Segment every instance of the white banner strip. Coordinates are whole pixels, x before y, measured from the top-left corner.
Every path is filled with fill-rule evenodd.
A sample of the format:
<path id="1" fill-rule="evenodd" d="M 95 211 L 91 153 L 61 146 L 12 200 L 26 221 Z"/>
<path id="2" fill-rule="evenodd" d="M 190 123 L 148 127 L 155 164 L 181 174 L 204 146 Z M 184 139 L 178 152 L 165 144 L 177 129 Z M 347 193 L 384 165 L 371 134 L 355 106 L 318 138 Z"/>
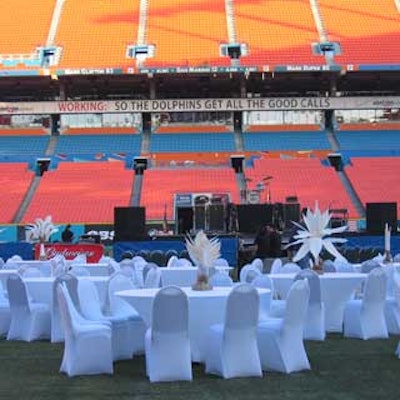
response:
<path id="1" fill-rule="evenodd" d="M 400 108 L 400 96 L 394 97 L 293 97 L 261 98 L 229 99 L 188 99 L 142 100 L 91 101 L 26 102 L 0 102 L 0 115 L 54 114 L 79 114 L 102 113 L 123 113 L 130 112 L 135 113 L 150 112 L 191 112 L 214 111 L 252 111 L 301 110 L 372 109 L 383 109 Z"/>

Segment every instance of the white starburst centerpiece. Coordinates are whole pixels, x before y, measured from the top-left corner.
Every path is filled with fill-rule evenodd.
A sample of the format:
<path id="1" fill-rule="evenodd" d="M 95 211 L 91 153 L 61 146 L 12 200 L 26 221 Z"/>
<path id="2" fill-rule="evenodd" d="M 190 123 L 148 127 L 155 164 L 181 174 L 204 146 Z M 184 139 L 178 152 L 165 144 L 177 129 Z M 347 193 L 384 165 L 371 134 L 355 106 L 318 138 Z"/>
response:
<path id="1" fill-rule="evenodd" d="M 52 234 L 58 231 L 58 228 L 54 225 L 52 221 L 52 217 L 49 215 L 44 218 L 45 219 L 40 218 L 36 218 L 34 224 L 29 224 L 27 229 L 28 231 L 28 240 L 32 241 L 36 241 L 40 243 L 40 254 L 39 258 L 43 260 L 46 259 L 46 255 L 45 250 L 44 243 L 49 241 Z"/>
<path id="2" fill-rule="evenodd" d="M 204 232 L 201 229 L 197 234 L 193 240 L 190 236 L 186 236 L 186 248 L 192 260 L 197 267 L 197 282 L 191 287 L 195 290 L 208 290 L 213 289 L 209 283 L 209 276 L 210 268 L 214 267 L 215 260 L 220 257 L 220 249 L 221 245 L 219 240 L 216 238 L 208 239 Z"/>
<path id="3" fill-rule="evenodd" d="M 347 241 L 346 239 L 334 237 L 328 237 L 334 234 L 341 233 L 347 230 L 347 225 L 335 228 L 329 228 L 331 216 L 328 210 L 321 212 L 316 201 L 315 210 L 307 209 L 307 213 L 303 215 L 303 218 L 305 227 L 298 223 L 293 222 L 299 229 L 294 237 L 295 241 L 289 244 L 287 247 L 302 244 L 293 258 L 293 262 L 297 262 L 303 258 L 309 253 L 311 253 L 314 263 L 314 269 L 318 269 L 320 265 L 320 254 L 323 248 L 324 248 L 336 258 L 343 259 L 343 256 L 339 253 L 334 244 L 337 243 L 343 243 Z"/>

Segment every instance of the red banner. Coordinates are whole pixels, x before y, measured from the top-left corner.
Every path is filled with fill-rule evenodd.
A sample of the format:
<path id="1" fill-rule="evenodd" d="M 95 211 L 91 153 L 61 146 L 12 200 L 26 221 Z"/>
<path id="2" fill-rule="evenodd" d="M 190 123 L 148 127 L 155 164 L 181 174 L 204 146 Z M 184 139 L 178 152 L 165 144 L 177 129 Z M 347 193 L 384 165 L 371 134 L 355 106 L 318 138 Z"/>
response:
<path id="1" fill-rule="evenodd" d="M 97 263 L 104 254 L 104 249 L 103 245 L 97 244 L 64 244 L 56 243 L 52 244 L 44 244 L 47 259 L 50 259 L 59 254 L 63 255 L 67 260 L 71 260 L 75 258 L 78 254 L 85 254 L 87 258 L 87 263 Z M 40 253 L 40 244 L 35 244 L 35 259 L 39 259 Z"/>

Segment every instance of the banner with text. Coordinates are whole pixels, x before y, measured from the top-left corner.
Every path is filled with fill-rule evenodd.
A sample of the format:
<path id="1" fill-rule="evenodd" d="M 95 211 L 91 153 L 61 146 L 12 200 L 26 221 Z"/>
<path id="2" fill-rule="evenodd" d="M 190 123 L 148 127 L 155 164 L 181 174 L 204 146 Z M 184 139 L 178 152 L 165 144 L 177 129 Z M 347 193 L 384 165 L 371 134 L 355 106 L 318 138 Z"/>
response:
<path id="1" fill-rule="evenodd" d="M 68 260 L 72 260 L 77 256 L 81 254 L 86 255 L 88 263 L 97 263 L 104 254 L 104 249 L 103 245 L 97 244 L 53 244 L 47 243 L 44 245 L 47 259 L 50 259 L 54 257 L 59 254 L 64 256 Z M 39 243 L 35 245 L 35 259 L 39 259 L 40 251 L 40 245 Z"/>
<path id="2" fill-rule="evenodd" d="M 380 97 L 293 97 L 226 99 L 169 99 L 147 100 L 85 101 L 32 102 L 0 102 L 0 115 L 60 114 L 118 113 L 137 112 L 191 112 L 214 111 L 265 111 L 288 110 L 299 110 L 374 109 L 400 108 L 400 96 Z"/>

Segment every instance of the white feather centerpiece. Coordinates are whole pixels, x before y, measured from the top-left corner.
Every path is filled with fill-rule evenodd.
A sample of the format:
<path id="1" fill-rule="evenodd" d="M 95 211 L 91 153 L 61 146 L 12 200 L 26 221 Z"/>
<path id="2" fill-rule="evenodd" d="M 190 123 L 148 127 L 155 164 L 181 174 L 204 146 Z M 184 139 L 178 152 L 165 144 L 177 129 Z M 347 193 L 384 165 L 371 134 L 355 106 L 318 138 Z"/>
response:
<path id="1" fill-rule="evenodd" d="M 208 239 L 205 233 L 201 230 L 196 235 L 194 239 L 189 236 L 186 237 L 186 248 L 191 259 L 197 267 L 197 279 L 195 283 L 192 287 L 195 290 L 211 290 L 212 288 L 209 282 L 209 273 L 215 262 L 220 256 L 220 252 L 221 244 L 218 238 Z"/>
<path id="2" fill-rule="evenodd" d="M 49 215 L 44 218 L 45 219 L 40 218 L 36 218 L 34 224 L 29 224 L 27 229 L 28 231 L 28 240 L 32 241 L 36 241 L 40 243 L 40 254 L 39 258 L 42 260 L 46 259 L 46 255 L 44 245 L 44 243 L 49 241 L 52 234 L 58 231 L 58 228 L 54 225 L 52 221 L 52 217 Z"/>
<path id="3" fill-rule="evenodd" d="M 307 213 L 303 217 L 305 227 L 295 222 L 293 222 L 299 229 L 294 237 L 295 241 L 286 246 L 286 248 L 296 245 L 301 244 L 301 246 L 298 250 L 293 258 L 293 262 L 297 262 L 303 258 L 310 252 L 314 261 L 314 269 L 318 270 L 320 265 L 320 254 L 323 248 L 324 248 L 337 259 L 344 259 L 335 247 L 334 243 L 346 243 L 346 239 L 334 237 L 330 239 L 330 235 L 344 232 L 348 228 L 347 225 L 335 228 L 329 228 L 331 216 L 328 210 L 321 212 L 316 201 L 314 213 L 311 209 L 307 209 Z"/>

